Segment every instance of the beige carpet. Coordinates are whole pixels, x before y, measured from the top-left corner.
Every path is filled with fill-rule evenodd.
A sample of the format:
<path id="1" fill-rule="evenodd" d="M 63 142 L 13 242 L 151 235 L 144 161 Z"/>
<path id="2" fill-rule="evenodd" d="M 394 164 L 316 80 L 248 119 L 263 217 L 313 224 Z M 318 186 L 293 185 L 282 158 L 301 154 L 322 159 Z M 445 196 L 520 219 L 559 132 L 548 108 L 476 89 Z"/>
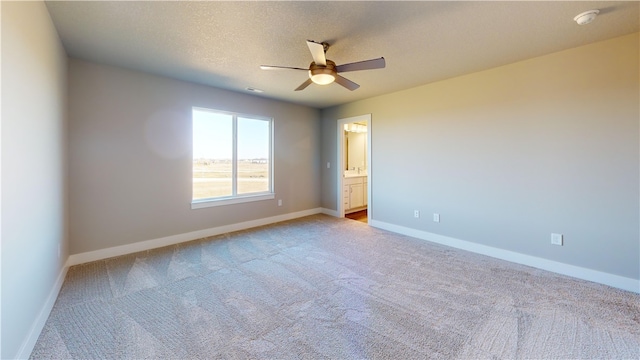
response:
<path id="1" fill-rule="evenodd" d="M 639 359 L 640 355 L 640 295 L 450 248 L 372 228 L 360 222 L 317 215 L 296 220 L 77 266 L 70 269 L 57 301 L 32 354 L 32 358 L 119 359 L 163 358 L 242 359 L 428 359 L 527 358 Z"/>

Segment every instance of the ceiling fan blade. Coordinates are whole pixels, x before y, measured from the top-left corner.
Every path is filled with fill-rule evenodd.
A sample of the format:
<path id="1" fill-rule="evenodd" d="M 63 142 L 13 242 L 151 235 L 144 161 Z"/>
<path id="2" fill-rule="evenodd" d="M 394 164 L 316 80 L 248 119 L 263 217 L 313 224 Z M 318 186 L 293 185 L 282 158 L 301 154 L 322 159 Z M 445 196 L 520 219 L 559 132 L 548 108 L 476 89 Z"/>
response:
<path id="1" fill-rule="evenodd" d="M 265 70 L 302 70 L 307 71 L 310 69 L 306 69 L 294 67 L 276 66 L 264 65 L 260 65 L 260 69 Z"/>
<path id="2" fill-rule="evenodd" d="M 307 40 L 307 44 L 312 55 L 314 62 L 318 65 L 326 66 L 326 59 L 325 55 L 324 46 L 322 43 L 318 43 L 311 40 Z"/>
<path id="3" fill-rule="evenodd" d="M 341 76 L 336 74 L 335 82 L 351 91 L 358 89 L 361 86 L 356 83 Z"/>
<path id="4" fill-rule="evenodd" d="M 384 57 L 380 57 L 380 58 L 350 63 L 336 66 L 336 71 L 340 73 L 341 72 L 355 71 L 364 70 L 376 69 L 385 68 L 386 64 Z"/>
<path id="5" fill-rule="evenodd" d="M 312 81 L 311 79 L 307 79 L 307 80 L 300 85 L 300 86 L 295 89 L 295 91 L 299 91 L 304 89 L 312 83 Z"/>

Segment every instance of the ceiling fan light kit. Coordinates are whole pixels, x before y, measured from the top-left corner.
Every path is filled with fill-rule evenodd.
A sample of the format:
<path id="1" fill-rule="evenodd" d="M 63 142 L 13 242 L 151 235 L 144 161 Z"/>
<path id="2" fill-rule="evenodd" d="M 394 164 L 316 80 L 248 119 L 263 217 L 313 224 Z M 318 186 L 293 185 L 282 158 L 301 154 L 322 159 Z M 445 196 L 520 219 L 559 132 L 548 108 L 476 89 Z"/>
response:
<path id="1" fill-rule="evenodd" d="M 309 68 L 309 76 L 311 80 L 315 83 L 319 85 L 327 85 L 334 82 L 337 74 L 335 68 L 335 63 L 330 60 L 326 60 L 326 66 L 317 65 L 315 62 L 312 62 Z"/>
<path id="2" fill-rule="evenodd" d="M 596 17 L 599 13 L 599 10 L 595 9 L 596 10 L 592 10 L 586 11 L 574 17 L 574 21 L 576 21 L 578 25 L 584 25 L 592 22 Z"/>
<path id="3" fill-rule="evenodd" d="M 352 81 L 337 74 L 343 72 L 365 70 L 384 68 L 386 65 L 384 57 L 374 59 L 351 63 L 336 66 L 335 62 L 325 58 L 326 52 L 329 48 L 329 44 L 325 42 L 319 43 L 311 40 L 307 40 L 307 44 L 314 60 L 307 69 L 292 67 L 264 65 L 259 66 L 263 70 L 280 70 L 284 69 L 293 70 L 303 70 L 308 71 L 308 79 L 295 89 L 296 92 L 304 89 L 312 83 L 320 85 L 327 85 L 334 82 L 352 91 L 358 89 L 359 85 Z"/>

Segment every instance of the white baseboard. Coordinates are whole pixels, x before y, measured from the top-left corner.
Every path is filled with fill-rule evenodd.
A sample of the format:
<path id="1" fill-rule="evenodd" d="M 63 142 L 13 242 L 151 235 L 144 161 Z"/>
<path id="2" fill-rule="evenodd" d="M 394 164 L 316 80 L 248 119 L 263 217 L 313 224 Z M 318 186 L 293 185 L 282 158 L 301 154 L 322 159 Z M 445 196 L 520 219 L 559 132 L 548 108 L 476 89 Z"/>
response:
<path id="1" fill-rule="evenodd" d="M 387 223 L 375 220 L 371 220 L 369 224 L 374 227 L 436 243 L 472 252 L 552 272 L 602 284 L 637 293 L 640 293 L 640 281 L 636 279 L 621 276 L 559 262 L 484 245 L 423 231 Z"/>
<path id="2" fill-rule="evenodd" d="M 76 254 L 69 256 L 66 265 L 71 266 L 104 259 L 157 248 L 217 235 L 285 221 L 316 214 L 323 213 L 325 209 L 319 208 L 306 210 L 265 218 L 201 230 L 154 239 L 98 250 Z"/>
<path id="3" fill-rule="evenodd" d="M 321 208 L 321 213 L 331 216 L 335 217 L 339 217 L 338 211 L 336 210 L 329 209 L 325 208 Z"/>
<path id="4" fill-rule="evenodd" d="M 27 336 L 23 342 L 17 354 L 14 358 L 17 359 L 28 359 L 43 329 L 60 292 L 62 286 L 67 273 L 68 268 L 67 266 L 63 266 L 47 298 L 36 319 L 32 325 Z"/>

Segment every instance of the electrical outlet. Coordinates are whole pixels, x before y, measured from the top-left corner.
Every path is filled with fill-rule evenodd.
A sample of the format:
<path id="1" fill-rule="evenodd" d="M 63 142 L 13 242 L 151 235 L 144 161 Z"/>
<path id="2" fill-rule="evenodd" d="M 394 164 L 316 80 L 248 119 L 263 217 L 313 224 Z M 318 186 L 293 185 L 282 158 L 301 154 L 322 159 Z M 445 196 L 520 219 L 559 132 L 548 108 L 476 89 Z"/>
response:
<path id="1" fill-rule="evenodd" d="M 433 216 L 433 221 L 436 222 L 440 222 L 440 215 L 438 213 L 434 213 Z"/>
<path id="2" fill-rule="evenodd" d="M 327 162 L 327 168 L 330 168 L 330 162 Z"/>
<path id="3" fill-rule="evenodd" d="M 278 205 L 278 206 L 282 206 L 282 199 L 278 199 L 278 203 L 277 201 Z"/>
<path id="4" fill-rule="evenodd" d="M 551 244 L 556 245 L 563 246 L 563 236 L 562 234 L 552 233 L 551 236 Z"/>
<path id="5" fill-rule="evenodd" d="M 418 218 L 420 217 L 420 213 L 419 210 L 414 210 L 414 218 Z"/>

